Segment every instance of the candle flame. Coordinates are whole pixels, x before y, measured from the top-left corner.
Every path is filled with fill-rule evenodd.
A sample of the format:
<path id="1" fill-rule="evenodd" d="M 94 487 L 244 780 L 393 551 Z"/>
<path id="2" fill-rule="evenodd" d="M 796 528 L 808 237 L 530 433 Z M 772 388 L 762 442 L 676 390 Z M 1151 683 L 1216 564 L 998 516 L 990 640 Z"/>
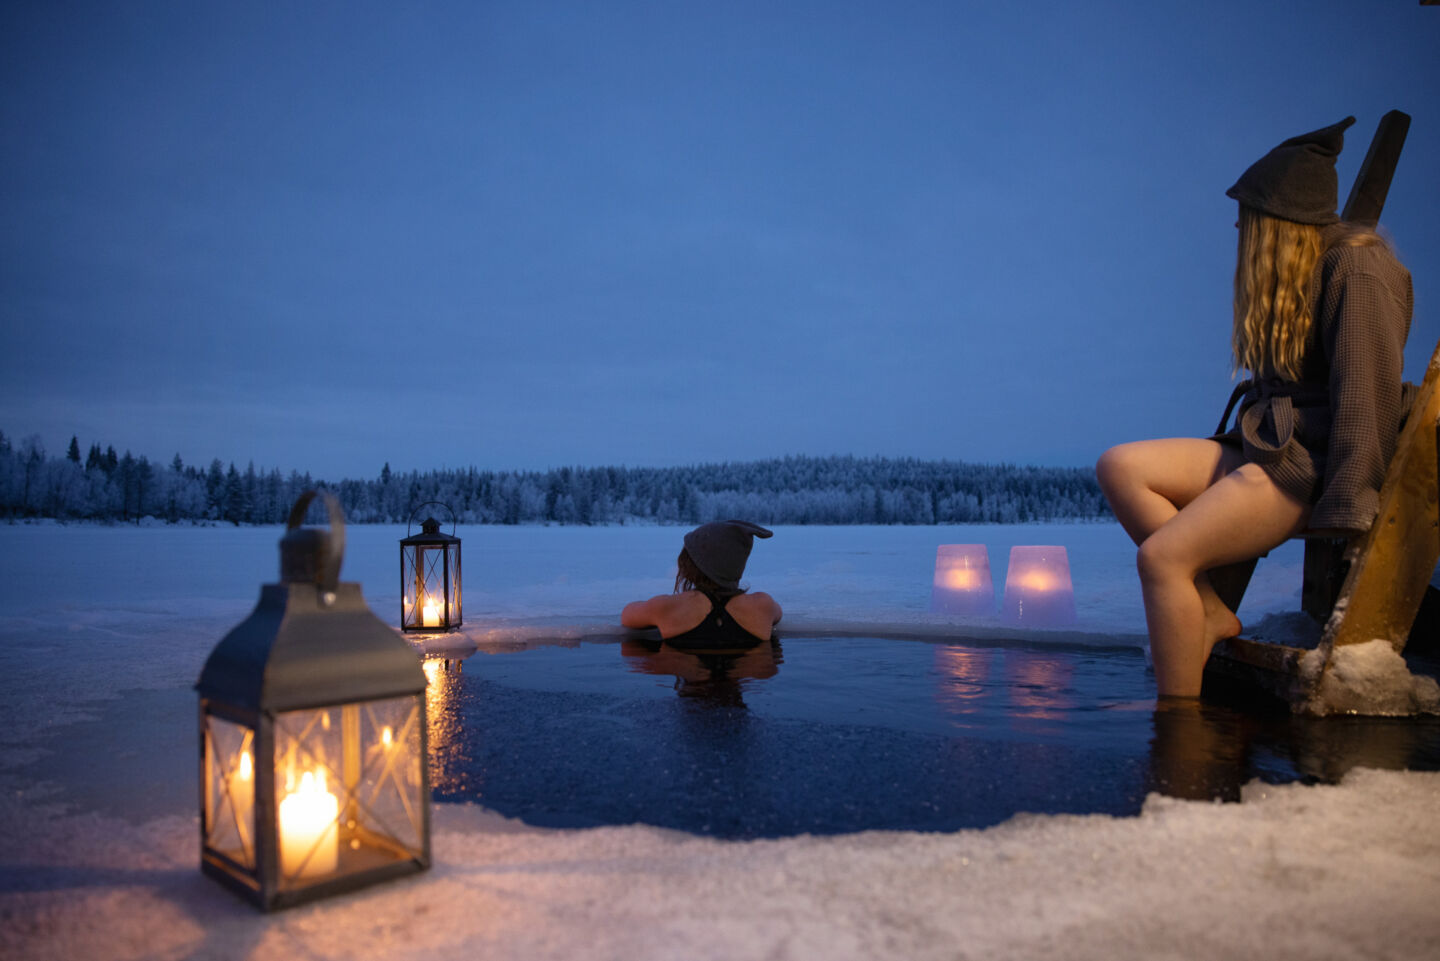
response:
<path id="1" fill-rule="evenodd" d="M 249 751 L 243 751 L 240 756 L 238 766 L 238 775 L 241 780 L 249 781 L 253 775 L 253 762 Z"/>
<path id="2" fill-rule="evenodd" d="M 381 740 L 384 746 L 388 748 L 392 745 L 393 737 L 392 728 L 387 725 L 382 729 Z"/>
<path id="3" fill-rule="evenodd" d="M 952 568 L 946 573 L 945 580 L 947 587 L 958 590 L 970 590 L 978 587 L 978 578 L 976 572 L 969 568 Z"/>
<path id="4" fill-rule="evenodd" d="M 1055 588 L 1055 580 L 1044 571 L 1032 570 L 1024 575 L 1020 580 L 1021 586 L 1027 589 L 1037 591 L 1047 591 Z"/>
<path id="5" fill-rule="evenodd" d="M 326 773 L 323 767 L 315 770 L 307 770 L 302 774 L 298 789 L 289 793 L 307 795 L 315 795 L 328 793 Z"/>

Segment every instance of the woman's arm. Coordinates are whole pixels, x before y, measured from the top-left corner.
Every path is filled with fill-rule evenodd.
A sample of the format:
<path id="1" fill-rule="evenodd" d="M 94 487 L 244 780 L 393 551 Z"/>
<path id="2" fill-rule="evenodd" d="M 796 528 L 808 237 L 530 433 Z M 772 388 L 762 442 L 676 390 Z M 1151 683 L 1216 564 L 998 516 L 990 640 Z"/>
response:
<path id="1" fill-rule="evenodd" d="M 1324 279 L 1318 316 L 1330 370 L 1331 425 L 1322 491 L 1309 523 L 1312 530 L 1352 533 L 1368 529 L 1378 510 L 1378 493 L 1395 448 L 1400 423 L 1403 351 L 1409 328 L 1413 300 L 1408 273 L 1381 247 L 1342 247 Z"/>
<path id="2" fill-rule="evenodd" d="M 658 626 L 666 607 L 666 603 L 675 595 L 658 595 L 647 600 L 631 602 L 622 609 L 621 618 L 622 626 L 632 629 L 642 629 Z"/>
<path id="3" fill-rule="evenodd" d="M 777 623 L 782 619 L 783 613 L 780 605 L 769 595 L 762 592 L 759 596 L 764 598 L 769 605 L 771 610 L 771 626 Z"/>

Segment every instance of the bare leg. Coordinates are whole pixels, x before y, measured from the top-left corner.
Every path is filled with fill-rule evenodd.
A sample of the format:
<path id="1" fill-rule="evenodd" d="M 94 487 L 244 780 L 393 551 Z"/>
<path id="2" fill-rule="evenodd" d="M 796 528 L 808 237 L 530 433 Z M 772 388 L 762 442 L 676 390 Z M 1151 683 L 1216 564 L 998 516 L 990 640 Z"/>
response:
<path id="1" fill-rule="evenodd" d="M 1206 603 L 1196 582 L 1200 573 L 1215 566 L 1255 557 L 1281 543 L 1302 526 L 1308 515 L 1308 507 L 1279 489 L 1257 465 L 1245 464 L 1220 479 L 1188 504 L 1140 545 L 1138 563 L 1159 694 L 1191 697 L 1199 694 L 1203 667 L 1215 641 L 1207 627 Z"/>
<path id="2" fill-rule="evenodd" d="M 1118 521 L 1138 546 L 1208 488 L 1243 462 L 1238 451 L 1210 440 L 1193 438 L 1171 438 L 1122 444 L 1106 451 L 1096 464 L 1097 479 Z"/>
<path id="3" fill-rule="evenodd" d="M 1215 483 L 1244 462 L 1239 452 L 1209 439 L 1173 438 L 1127 443 L 1107 450 L 1096 463 L 1097 478 L 1115 516 L 1138 546 Z M 1204 614 L 1204 649 L 1208 652 L 1218 640 L 1238 635 L 1243 628 L 1237 616 L 1217 596 L 1203 568 L 1193 577 Z"/>

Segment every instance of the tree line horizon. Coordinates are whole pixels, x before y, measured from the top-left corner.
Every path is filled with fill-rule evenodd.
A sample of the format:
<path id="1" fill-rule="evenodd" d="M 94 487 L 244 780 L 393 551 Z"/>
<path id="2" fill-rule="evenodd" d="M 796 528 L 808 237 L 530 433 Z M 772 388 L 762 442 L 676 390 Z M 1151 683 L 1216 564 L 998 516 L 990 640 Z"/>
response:
<path id="1" fill-rule="evenodd" d="M 407 523 L 419 505 L 435 500 L 450 507 L 461 524 L 559 524 L 563 525 L 694 524 L 739 517 L 763 524 L 824 525 L 856 524 L 915 525 L 1111 520 L 1113 516 L 1090 469 L 905 458 L 796 455 L 752 461 L 665 467 L 564 467 L 538 471 L 459 469 L 395 472 L 386 461 L 376 478 L 328 481 L 294 470 L 239 468 L 216 457 L 204 468 L 185 464 L 178 453 L 167 465 L 93 442 L 84 456 L 74 435 L 63 457 L 49 457 L 38 435 L 15 444 L 0 431 L 0 517 L 127 523 L 154 521 L 270 525 L 284 523 L 295 500 L 307 489 L 323 487 L 339 497 L 348 523 Z"/>

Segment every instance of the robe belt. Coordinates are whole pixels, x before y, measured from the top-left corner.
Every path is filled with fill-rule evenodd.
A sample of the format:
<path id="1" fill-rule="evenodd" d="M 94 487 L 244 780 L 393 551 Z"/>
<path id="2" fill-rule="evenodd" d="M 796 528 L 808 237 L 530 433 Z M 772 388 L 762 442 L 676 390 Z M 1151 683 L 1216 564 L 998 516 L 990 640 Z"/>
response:
<path id="1" fill-rule="evenodd" d="M 1247 446 L 1247 453 L 1252 461 L 1261 464 L 1269 464 L 1278 461 L 1293 437 L 1295 425 L 1295 406 L 1329 406 L 1329 395 L 1327 389 L 1273 378 L 1245 380 L 1235 386 L 1216 431 L 1217 435 L 1225 433 L 1227 423 L 1237 403 L 1244 398 L 1237 426 Z M 1267 411 L 1271 416 L 1277 440 L 1273 445 L 1260 437 L 1259 427 Z"/>

